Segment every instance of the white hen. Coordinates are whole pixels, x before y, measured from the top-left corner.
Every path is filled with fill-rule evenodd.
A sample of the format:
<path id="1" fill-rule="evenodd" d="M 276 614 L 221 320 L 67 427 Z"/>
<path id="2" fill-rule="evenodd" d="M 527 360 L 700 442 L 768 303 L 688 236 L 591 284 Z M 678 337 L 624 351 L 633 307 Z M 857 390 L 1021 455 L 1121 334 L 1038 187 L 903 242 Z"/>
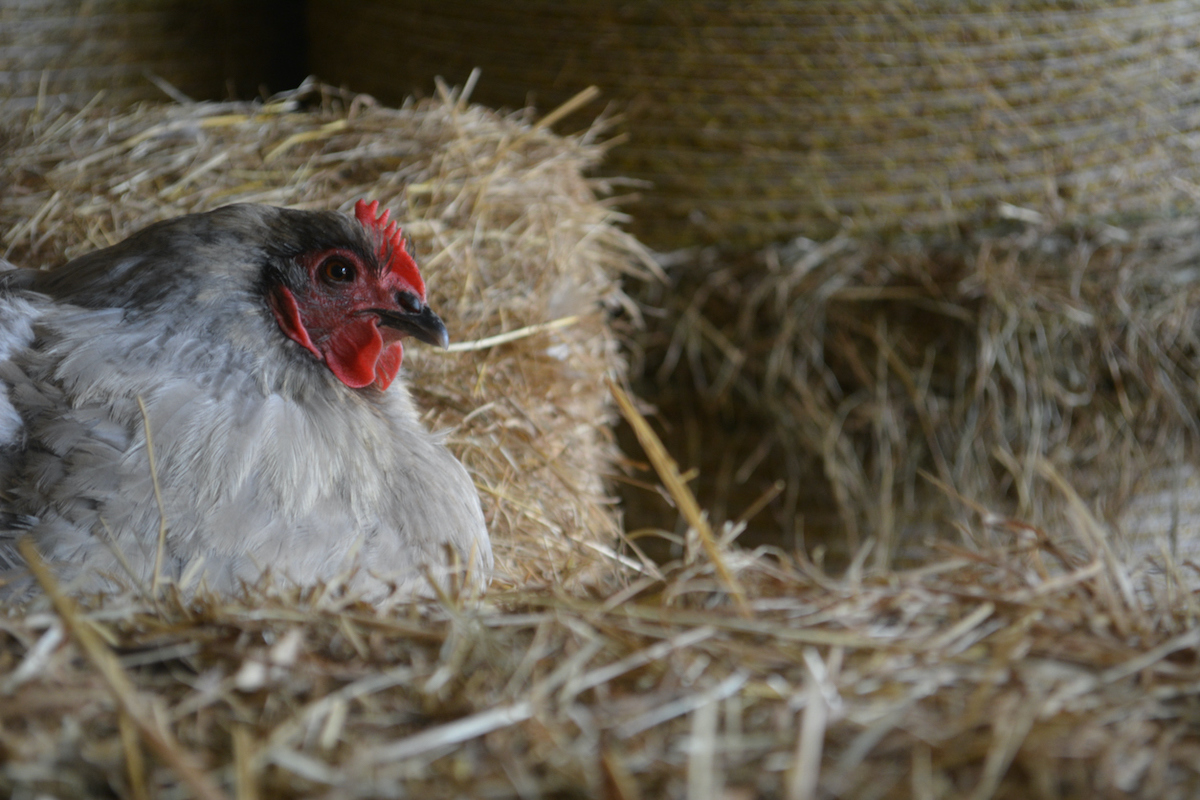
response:
<path id="1" fill-rule="evenodd" d="M 399 371 L 406 335 L 444 346 L 447 329 L 426 304 L 423 280 L 394 223 L 360 200 L 354 220 L 334 212 L 307 212 L 255 205 L 236 205 L 155 224 L 115 246 L 86 255 L 48 272 L 12 269 L 0 276 L 0 376 L 8 395 L 0 398 L 0 478 L 4 491 L 0 562 L 13 586 L 27 585 L 15 542 L 29 534 L 41 554 L 78 590 L 109 588 L 113 578 L 147 584 L 153 579 L 161 519 L 167 523 L 162 576 L 176 579 L 195 564 L 213 588 L 228 591 L 270 569 L 276 576 L 307 584 L 357 567 L 355 583 L 373 595 L 419 590 L 426 582 L 424 567 L 441 574 L 456 559 L 481 581 L 491 572 L 492 554 L 476 490 L 465 469 L 419 420 Z M 163 512 L 155 498 L 144 421 L 149 423 Z"/>

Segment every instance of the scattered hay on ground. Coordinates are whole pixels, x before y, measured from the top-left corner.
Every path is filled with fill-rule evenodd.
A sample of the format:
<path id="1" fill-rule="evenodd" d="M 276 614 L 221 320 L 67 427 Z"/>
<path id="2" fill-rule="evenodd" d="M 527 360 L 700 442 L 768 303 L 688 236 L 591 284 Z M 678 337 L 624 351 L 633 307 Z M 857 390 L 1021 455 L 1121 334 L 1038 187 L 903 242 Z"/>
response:
<path id="1" fill-rule="evenodd" d="M 692 540 L 681 560 L 641 574 L 614 566 L 608 589 L 581 595 L 557 586 L 514 587 L 479 598 L 451 597 L 386 612 L 321 590 L 255 591 L 243 599 L 122 598 L 82 609 L 59 599 L 60 612 L 0 617 L 0 789 L 15 796 L 226 797 L 559 797 L 652 798 L 1190 797 L 1200 788 L 1196 712 L 1198 607 L 1170 560 L 1125 567 L 1093 532 L 1094 521 L 1077 509 L 1065 550 L 1036 528 L 994 515 L 965 529 L 968 546 L 946 546 L 925 565 L 908 571 L 868 570 L 860 557 L 841 578 L 769 547 L 753 552 Z M 746 614 L 727 590 L 733 580 L 746 593 Z"/>
<path id="2" fill-rule="evenodd" d="M 605 184 L 587 181 L 582 173 L 602 156 L 602 124 L 574 137 L 559 137 L 521 113 L 504 117 L 447 92 L 442 98 L 398 109 L 382 108 L 370 99 L 311 84 L 267 104 L 215 103 L 140 106 L 117 113 L 97 105 L 8 121 L 8 144 L 0 154 L 0 181 L 8 187 L 0 202 L 1 254 L 24 267 L 50 267 L 81 253 L 112 244 L 153 221 L 236 202 L 350 210 L 357 197 L 376 199 L 395 212 L 418 251 L 434 308 L 443 316 L 460 351 L 446 353 L 419 346 L 406 351 L 406 366 L 416 398 L 433 429 L 450 428 L 450 444 L 477 480 L 496 547 L 500 580 L 510 583 L 569 576 L 612 550 L 619 523 L 604 482 L 616 453 L 608 428 L 613 414 L 604 379 L 625 374 L 606 316 L 620 297 L 617 276 L 643 258 L 636 242 L 613 225 L 614 212 L 595 198 Z M 511 343 L 472 348 L 471 341 L 522 330 Z"/>

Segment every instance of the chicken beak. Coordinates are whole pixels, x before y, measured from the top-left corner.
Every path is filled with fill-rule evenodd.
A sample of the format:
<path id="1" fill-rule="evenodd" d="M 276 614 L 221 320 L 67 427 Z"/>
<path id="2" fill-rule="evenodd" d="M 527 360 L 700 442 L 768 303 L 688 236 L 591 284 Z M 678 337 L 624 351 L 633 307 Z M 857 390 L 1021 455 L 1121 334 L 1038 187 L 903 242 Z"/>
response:
<path id="1" fill-rule="evenodd" d="M 408 334 L 423 342 L 445 348 L 449 345 L 448 331 L 440 318 L 427 304 L 419 312 L 411 313 L 396 312 L 384 309 L 370 309 L 369 313 L 377 314 L 382 325 Z"/>

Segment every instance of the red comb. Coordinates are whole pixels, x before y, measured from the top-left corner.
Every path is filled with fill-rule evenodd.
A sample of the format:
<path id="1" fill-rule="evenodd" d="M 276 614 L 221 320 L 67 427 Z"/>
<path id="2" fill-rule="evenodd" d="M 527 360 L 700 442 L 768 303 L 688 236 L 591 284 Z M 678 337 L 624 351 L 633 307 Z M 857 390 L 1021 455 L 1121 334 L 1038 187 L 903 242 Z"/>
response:
<path id="1" fill-rule="evenodd" d="M 374 239 L 377 256 L 382 263 L 388 264 L 390 271 L 408 283 L 424 302 L 425 288 L 422 277 L 415 262 L 409 254 L 398 223 L 394 221 L 389 222 L 390 212 L 387 208 L 379 215 L 379 201 L 367 202 L 361 199 L 355 203 L 355 215 L 358 220 Z"/>

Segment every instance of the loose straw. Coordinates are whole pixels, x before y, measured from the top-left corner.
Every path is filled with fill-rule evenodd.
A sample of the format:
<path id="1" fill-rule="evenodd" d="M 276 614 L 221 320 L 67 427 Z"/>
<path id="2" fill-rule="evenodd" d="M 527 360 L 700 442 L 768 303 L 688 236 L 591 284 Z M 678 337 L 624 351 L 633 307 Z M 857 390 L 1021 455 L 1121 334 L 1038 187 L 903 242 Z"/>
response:
<path id="1" fill-rule="evenodd" d="M 150 709 L 148 701 L 138 692 L 114 655 L 98 634 L 82 617 L 75 602 L 63 592 L 30 539 L 26 537 L 19 541 L 18 548 L 32 573 L 54 605 L 64 623 L 77 640 L 84 654 L 104 679 L 122 712 L 134 725 L 152 751 L 178 775 L 196 797 L 202 800 L 224 800 L 228 798 L 196 763 L 194 758 L 177 743 L 169 730 L 162 727 Z"/>
<path id="2" fill-rule="evenodd" d="M 743 589 L 728 568 L 708 522 L 691 490 L 683 479 L 677 464 L 667 451 L 642 414 L 638 411 L 629 397 L 616 383 L 608 379 L 607 384 L 623 415 L 633 428 L 640 443 L 689 526 L 695 530 L 709 558 L 713 564 L 722 582 L 733 598 L 742 616 L 748 618 L 751 614 Z"/>

